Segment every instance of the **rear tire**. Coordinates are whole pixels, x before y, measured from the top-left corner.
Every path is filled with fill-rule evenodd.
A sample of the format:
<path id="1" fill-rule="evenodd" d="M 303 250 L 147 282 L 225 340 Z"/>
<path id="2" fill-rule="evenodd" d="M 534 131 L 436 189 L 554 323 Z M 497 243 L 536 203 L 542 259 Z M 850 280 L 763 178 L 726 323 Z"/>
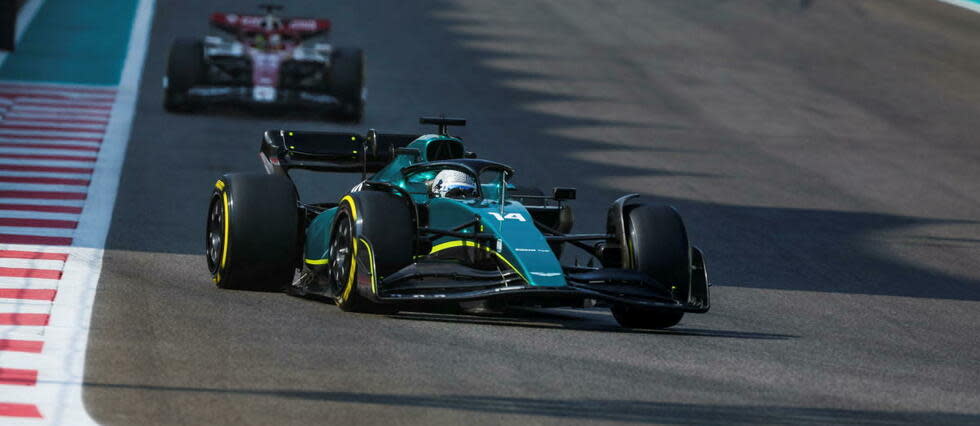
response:
<path id="1" fill-rule="evenodd" d="M 281 290 L 291 283 L 299 257 L 299 214 L 295 188 L 289 180 L 282 176 L 259 174 L 226 174 L 219 179 L 211 196 L 206 239 L 206 255 L 213 282 L 220 288 L 270 291 Z"/>
<path id="2" fill-rule="evenodd" d="M 387 192 L 368 190 L 353 193 L 343 199 L 333 226 L 330 257 L 331 263 L 332 282 L 337 306 L 346 311 L 382 313 L 392 313 L 396 311 L 396 306 L 375 304 L 358 292 L 356 276 L 358 272 L 356 268 L 373 262 L 375 284 L 379 286 L 383 278 L 414 262 L 416 229 L 409 201 L 399 196 Z M 337 265 L 334 261 L 334 239 L 339 235 L 337 230 L 346 225 L 347 220 L 352 225 L 360 221 L 360 230 L 353 229 L 352 234 L 356 239 L 357 248 L 349 250 L 356 253 L 356 257 L 365 261 L 358 264 Z M 346 270 L 335 274 L 334 267 Z M 369 254 L 365 256 L 364 250 Z"/>
<path id="3" fill-rule="evenodd" d="M 642 204 L 631 207 L 625 214 L 627 246 L 624 261 L 625 267 L 646 273 L 670 289 L 675 299 L 687 303 L 690 297 L 691 269 L 691 250 L 685 226 L 679 214 L 671 206 Z M 647 308 L 616 303 L 612 308 L 612 313 L 621 326 L 633 328 L 659 329 L 673 326 L 680 322 L 684 314 L 682 310 L 655 308 Z"/>
<path id="4" fill-rule="evenodd" d="M 327 84 L 329 92 L 341 102 L 341 114 L 343 118 L 356 123 L 362 120 L 364 112 L 364 104 L 363 93 L 365 78 L 365 61 L 363 51 L 358 48 L 347 48 L 341 47 L 334 50 L 331 57 L 331 67 Z"/>
<path id="5" fill-rule="evenodd" d="M 204 59 L 203 45 L 201 41 L 192 39 L 178 38 L 171 46 L 169 54 L 167 72 L 167 83 L 164 92 L 164 106 L 167 111 L 174 112 L 185 112 L 190 110 L 193 106 L 189 99 L 188 90 L 204 82 L 206 78 L 206 70 Z"/>

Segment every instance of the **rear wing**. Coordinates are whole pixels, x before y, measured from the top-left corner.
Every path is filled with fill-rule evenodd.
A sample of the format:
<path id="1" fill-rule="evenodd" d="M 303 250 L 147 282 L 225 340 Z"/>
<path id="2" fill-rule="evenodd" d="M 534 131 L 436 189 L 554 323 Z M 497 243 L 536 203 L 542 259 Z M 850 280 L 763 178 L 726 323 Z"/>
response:
<path id="1" fill-rule="evenodd" d="M 211 25 L 221 30 L 235 34 L 245 31 L 252 32 L 263 32 L 267 31 L 262 24 L 266 17 L 258 15 L 243 15 L 231 13 L 213 13 L 210 17 Z M 282 18 L 282 27 L 274 31 L 289 35 L 294 35 L 304 39 L 328 32 L 332 26 L 330 20 L 324 19 L 292 17 L 294 18 Z"/>
<path id="2" fill-rule="evenodd" d="M 419 136 L 411 134 L 377 133 L 372 130 L 366 135 L 350 133 L 274 130 L 264 132 L 259 155 L 268 173 L 284 175 L 291 169 L 300 169 L 325 172 L 362 173 L 373 173 L 379 171 L 393 159 L 397 148 L 405 147 Z"/>

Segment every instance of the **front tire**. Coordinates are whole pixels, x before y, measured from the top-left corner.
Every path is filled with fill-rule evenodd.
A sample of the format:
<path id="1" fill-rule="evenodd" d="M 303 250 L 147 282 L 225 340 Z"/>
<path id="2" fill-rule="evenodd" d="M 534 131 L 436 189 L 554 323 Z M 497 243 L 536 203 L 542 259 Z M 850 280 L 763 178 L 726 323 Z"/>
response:
<path id="1" fill-rule="evenodd" d="M 167 82 L 164 91 L 164 106 L 167 111 L 174 112 L 187 112 L 193 108 L 188 93 L 189 89 L 204 82 L 206 77 L 206 70 L 204 59 L 203 43 L 198 40 L 181 38 L 174 41 L 169 52 L 167 72 L 166 76 Z"/>
<path id="2" fill-rule="evenodd" d="M 329 256 L 331 265 L 329 273 L 336 305 L 346 311 L 382 313 L 393 313 L 396 307 L 373 303 L 358 290 L 357 274 L 370 277 L 373 292 L 384 278 L 413 262 L 415 251 L 417 225 L 414 221 L 410 200 L 385 191 L 364 190 L 350 194 L 342 199 L 332 229 Z M 369 267 L 370 271 L 357 271 L 363 267 Z M 335 260 L 344 257 L 340 263 Z"/>
<path id="3" fill-rule="evenodd" d="M 341 47 L 334 50 L 331 56 L 331 67 L 327 84 L 329 92 L 341 102 L 341 115 L 346 119 L 356 123 L 362 120 L 364 112 L 365 58 L 362 50 L 358 48 L 347 48 Z"/>
<path id="4" fill-rule="evenodd" d="M 641 204 L 629 208 L 625 215 L 626 234 L 627 238 L 623 262 L 625 267 L 646 273 L 662 284 L 668 287 L 675 299 L 685 303 L 689 300 L 692 271 L 691 266 L 691 250 L 685 226 L 679 214 L 672 207 L 663 205 Z M 612 308 L 612 312 L 619 325 L 631 328 L 658 329 L 674 326 L 682 319 L 684 312 L 677 309 L 647 308 L 624 304 L 615 304 Z"/>
<path id="5" fill-rule="evenodd" d="M 295 188 L 289 180 L 283 176 L 259 174 L 226 174 L 218 180 L 212 194 L 209 209 L 206 240 L 206 258 L 213 282 L 220 288 L 268 291 L 281 290 L 291 283 L 299 257 L 299 214 Z"/>

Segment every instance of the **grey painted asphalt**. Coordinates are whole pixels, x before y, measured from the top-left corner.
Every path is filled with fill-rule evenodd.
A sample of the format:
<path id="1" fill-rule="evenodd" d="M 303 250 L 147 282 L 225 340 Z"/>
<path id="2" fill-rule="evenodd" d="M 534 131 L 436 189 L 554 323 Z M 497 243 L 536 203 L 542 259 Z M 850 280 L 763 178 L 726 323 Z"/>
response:
<path id="1" fill-rule="evenodd" d="M 368 54 L 369 102 L 364 125 L 345 125 L 302 114 L 274 115 L 215 109 L 189 116 L 164 113 L 159 86 L 172 38 L 206 33 L 206 15 L 214 10 L 241 11 L 240 1 L 159 2 L 93 318 L 86 367 L 85 403 L 95 420 L 110 424 L 485 424 L 670 423 L 693 424 L 822 423 L 980 423 L 980 149 L 975 138 L 980 134 L 980 15 L 932 1 L 598 1 L 584 0 L 381 2 L 286 2 L 288 13 L 330 16 L 335 21 L 334 44 L 362 46 Z M 636 332 L 619 329 L 605 310 L 547 310 L 482 317 L 424 313 L 379 316 L 342 313 L 332 305 L 278 294 L 218 290 L 210 283 L 203 254 L 206 202 L 215 179 L 227 170 L 261 170 L 256 155 L 260 132 L 268 128 L 418 131 L 417 116 L 436 113 L 466 116 L 472 124 L 459 132 L 482 157 L 509 163 L 518 170 L 518 183 L 578 187 L 576 230 L 599 231 L 608 203 L 628 191 L 675 205 L 686 219 L 694 242 L 705 250 L 714 287 L 711 313 L 689 316 L 669 332 Z M 357 176 L 303 176 L 303 197 L 333 199 L 355 183 Z"/>

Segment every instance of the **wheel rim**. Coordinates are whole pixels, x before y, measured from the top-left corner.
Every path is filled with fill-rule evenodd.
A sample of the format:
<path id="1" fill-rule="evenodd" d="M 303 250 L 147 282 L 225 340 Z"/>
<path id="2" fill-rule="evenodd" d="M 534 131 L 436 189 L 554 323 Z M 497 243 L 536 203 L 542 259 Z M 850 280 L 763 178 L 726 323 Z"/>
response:
<path id="1" fill-rule="evenodd" d="M 329 248 L 330 270 L 330 276 L 335 296 L 341 297 L 343 293 L 349 277 L 352 252 L 352 224 L 346 212 L 341 212 L 337 222 L 336 228 Z"/>
<path id="2" fill-rule="evenodd" d="M 224 207 L 219 196 L 212 197 L 211 207 L 209 210 L 207 231 L 206 248 L 206 253 L 209 269 L 212 274 L 216 274 L 220 266 L 220 260 L 222 253 L 224 238 Z"/>

